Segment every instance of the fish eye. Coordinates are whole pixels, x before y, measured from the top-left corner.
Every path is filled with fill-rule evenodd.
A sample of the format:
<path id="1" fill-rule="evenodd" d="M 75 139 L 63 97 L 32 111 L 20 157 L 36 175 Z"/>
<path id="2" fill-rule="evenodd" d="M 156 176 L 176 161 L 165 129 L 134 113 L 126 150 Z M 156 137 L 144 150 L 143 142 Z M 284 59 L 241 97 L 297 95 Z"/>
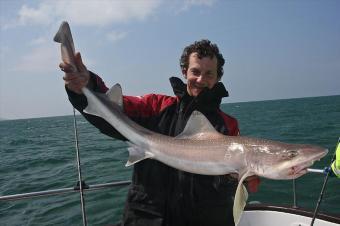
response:
<path id="1" fill-rule="evenodd" d="M 292 158 L 296 157 L 298 153 L 296 152 L 298 151 L 292 150 L 288 150 L 290 151 L 285 151 L 282 155 L 282 157 L 286 160 L 292 159 Z"/>
<path id="2" fill-rule="evenodd" d="M 293 157 L 297 156 L 297 152 L 292 150 L 290 151 L 288 151 L 287 156 L 289 158 L 295 158 Z"/>

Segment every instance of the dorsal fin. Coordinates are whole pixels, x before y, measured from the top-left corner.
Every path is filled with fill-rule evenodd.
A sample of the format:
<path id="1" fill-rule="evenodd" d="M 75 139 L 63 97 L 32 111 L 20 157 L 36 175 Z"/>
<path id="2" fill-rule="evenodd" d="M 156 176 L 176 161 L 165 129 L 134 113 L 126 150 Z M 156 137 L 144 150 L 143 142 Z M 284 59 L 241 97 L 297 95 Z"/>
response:
<path id="1" fill-rule="evenodd" d="M 198 140 L 209 139 L 216 139 L 224 135 L 218 133 L 214 127 L 213 127 L 209 121 L 201 112 L 197 111 L 193 111 L 189 119 L 188 120 L 186 125 L 184 129 L 176 138 L 181 139 L 194 139 Z"/>
<path id="2" fill-rule="evenodd" d="M 117 104 L 123 109 L 123 102 L 122 89 L 119 83 L 117 83 L 109 89 L 106 93 L 106 94 L 110 101 L 111 101 Z"/>

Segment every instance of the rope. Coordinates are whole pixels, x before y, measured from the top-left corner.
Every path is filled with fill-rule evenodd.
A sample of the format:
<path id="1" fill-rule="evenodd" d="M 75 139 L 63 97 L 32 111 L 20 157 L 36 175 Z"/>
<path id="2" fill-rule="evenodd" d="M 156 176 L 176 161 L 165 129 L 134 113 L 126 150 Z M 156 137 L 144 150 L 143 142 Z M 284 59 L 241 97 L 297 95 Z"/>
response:
<path id="1" fill-rule="evenodd" d="M 83 224 L 85 226 L 87 226 L 86 211 L 85 207 L 85 203 L 83 189 L 84 184 L 83 184 L 81 172 L 81 166 L 80 162 L 79 145 L 78 136 L 77 123 L 75 111 L 75 108 L 73 108 L 74 129 L 75 138 L 76 154 L 77 161 L 78 177 L 79 189 L 81 205 L 82 216 Z"/>

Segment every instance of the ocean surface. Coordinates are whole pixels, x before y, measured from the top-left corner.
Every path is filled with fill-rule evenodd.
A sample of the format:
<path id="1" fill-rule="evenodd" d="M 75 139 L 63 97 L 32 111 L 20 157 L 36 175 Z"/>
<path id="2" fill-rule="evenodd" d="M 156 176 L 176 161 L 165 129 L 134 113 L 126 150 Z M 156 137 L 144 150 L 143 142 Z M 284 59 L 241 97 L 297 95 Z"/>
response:
<path id="1" fill-rule="evenodd" d="M 0 121 L 0 196 L 62 188 L 73 187 L 78 180 L 73 122 L 73 116 Z M 322 168 L 330 163 L 340 132 L 340 96 L 321 97 L 267 101 L 224 104 L 222 109 L 238 119 L 242 135 L 271 139 L 293 143 L 306 143 L 324 146 L 330 150 L 328 155 L 319 162 L 315 163 L 314 168 Z M 79 137 L 80 155 L 81 159 L 83 179 L 90 185 L 130 179 L 132 169 L 124 167 L 127 157 L 126 144 L 101 134 L 81 116 L 77 116 Z M 0 201 L 0 226 L 22 225 L 82 225 L 82 219 L 78 192 L 59 195 L 12 201 Z M 120 221 L 127 191 L 127 186 L 85 192 L 85 199 L 88 225 L 106 225 L 116 223 Z M 292 181 L 279 181 L 262 179 L 262 183 L 257 193 L 250 195 L 249 201 L 291 206 L 293 202 Z M 311 210 L 315 209 L 324 178 L 322 174 L 308 174 L 296 180 L 297 194 L 297 206 Z M 336 178 L 329 178 L 326 190 L 321 206 L 321 211 L 330 214 L 340 214 L 340 180 Z"/>

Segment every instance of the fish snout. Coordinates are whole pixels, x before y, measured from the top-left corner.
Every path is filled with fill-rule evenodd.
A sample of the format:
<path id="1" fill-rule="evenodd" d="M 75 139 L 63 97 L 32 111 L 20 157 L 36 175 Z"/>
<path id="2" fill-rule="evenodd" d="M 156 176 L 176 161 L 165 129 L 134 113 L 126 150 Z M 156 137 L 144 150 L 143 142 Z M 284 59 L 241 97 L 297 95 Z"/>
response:
<path id="1" fill-rule="evenodd" d="M 301 149 L 301 153 L 306 156 L 310 158 L 312 161 L 319 160 L 325 156 L 327 155 L 328 151 L 329 150 L 321 147 L 315 146 L 308 146 L 306 147 Z"/>

